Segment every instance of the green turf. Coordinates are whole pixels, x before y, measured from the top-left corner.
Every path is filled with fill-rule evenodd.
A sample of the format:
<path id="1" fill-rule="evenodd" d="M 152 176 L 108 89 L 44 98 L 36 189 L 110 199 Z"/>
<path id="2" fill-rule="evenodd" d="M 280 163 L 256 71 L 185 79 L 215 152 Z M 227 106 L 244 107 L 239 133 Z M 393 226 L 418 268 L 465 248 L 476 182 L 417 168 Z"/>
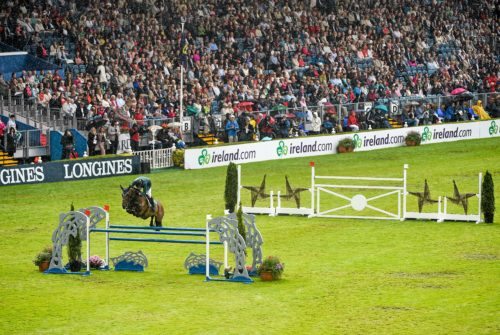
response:
<path id="1" fill-rule="evenodd" d="M 257 217 L 257 223 L 264 237 L 264 255 L 279 255 L 286 265 L 283 280 L 276 282 L 257 282 L 249 285 L 231 283 L 203 282 L 202 276 L 189 276 L 182 267 L 184 259 L 191 251 L 204 253 L 204 246 L 112 242 L 112 257 L 128 250 L 141 250 L 148 256 L 150 265 L 144 273 L 95 272 L 89 277 L 45 275 L 39 273 L 31 262 L 36 253 L 49 242 L 60 213 L 68 210 L 72 200 L 76 207 L 109 204 L 112 223 L 132 225 L 145 222 L 130 216 L 121 209 L 120 185 L 127 185 L 134 177 L 128 176 L 87 181 L 2 187 L 0 237 L 0 334 L 394 334 L 498 334 L 500 330 L 499 213 L 493 225 L 453 222 L 347 220 L 294 217 Z M 289 175 L 292 186 L 308 186 L 310 179 L 308 161 L 314 160 L 320 175 L 401 176 L 403 163 L 410 164 L 409 187 L 419 191 L 427 177 L 433 196 L 453 193 L 451 180 L 455 179 L 462 192 L 476 191 L 477 187 L 477 172 L 489 170 L 496 184 L 496 198 L 500 200 L 500 138 L 469 141 L 301 159 L 294 159 L 243 165 L 244 184 L 259 185 L 264 173 L 268 175 L 268 188 L 284 190 L 284 174 Z M 167 225 L 203 227 L 205 214 L 222 215 L 225 168 L 193 171 L 170 170 L 151 173 L 154 195 L 167 205 Z M 95 254 L 104 255 L 104 238 L 100 235 L 93 240 Z M 214 258 L 222 259 L 221 248 L 214 246 Z M 460 208 L 454 205 L 449 208 L 460 213 Z M 415 197 L 408 205 L 415 207 Z"/>

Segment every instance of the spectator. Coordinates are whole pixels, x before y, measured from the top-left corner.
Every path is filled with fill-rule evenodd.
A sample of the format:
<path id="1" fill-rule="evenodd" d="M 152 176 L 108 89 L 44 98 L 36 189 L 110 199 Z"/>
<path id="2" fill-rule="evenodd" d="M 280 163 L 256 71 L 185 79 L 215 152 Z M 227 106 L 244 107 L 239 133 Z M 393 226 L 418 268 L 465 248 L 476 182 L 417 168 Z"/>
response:
<path id="1" fill-rule="evenodd" d="M 95 127 L 91 127 L 91 128 L 88 134 L 87 143 L 89 150 L 89 156 L 94 156 L 95 154 L 95 150 L 97 143 L 97 132 Z"/>
<path id="2" fill-rule="evenodd" d="M 481 120 L 486 120 L 490 119 L 490 118 L 489 114 L 485 111 L 482 105 L 482 101 L 480 100 L 477 101 L 477 102 L 472 108 L 476 115 L 478 115 Z"/>
<path id="3" fill-rule="evenodd" d="M 228 141 L 229 143 L 234 142 L 238 142 L 238 138 L 239 126 L 237 122 L 236 123 L 234 114 L 229 115 L 229 120 L 226 124 L 225 128 L 227 132 L 228 137 Z"/>
<path id="4" fill-rule="evenodd" d="M 5 149 L 4 144 L 4 139 L 5 131 L 6 127 L 2 120 L 0 118 L 0 146 L 2 149 L 3 150 Z"/>
<path id="5" fill-rule="evenodd" d="M 16 117 L 14 114 L 11 114 L 9 118 L 9 120 L 7 124 L 7 132 L 9 133 L 11 128 L 14 128 L 17 132 Z"/>
<path id="6" fill-rule="evenodd" d="M 322 128 L 323 126 L 324 133 L 328 134 L 332 133 L 333 128 L 333 124 L 329 116 L 326 116 L 323 122 Z"/>
<path id="7" fill-rule="evenodd" d="M 17 137 L 16 129 L 14 127 L 10 127 L 7 136 L 7 142 L 6 147 L 8 155 L 8 156 L 13 157 L 16 151 L 17 142 L 18 136 Z"/>
<path id="8" fill-rule="evenodd" d="M 353 132 L 359 131 L 360 127 L 360 125 L 357 117 L 355 111 L 351 111 L 347 121 L 347 124 L 351 131 L 355 131 Z"/>
<path id="9" fill-rule="evenodd" d="M 107 137 L 109 141 L 110 145 L 109 151 L 113 154 L 117 153 L 119 137 L 120 129 L 120 125 L 119 121 L 114 121 L 107 129 Z"/>
<path id="10" fill-rule="evenodd" d="M 241 129 L 240 134 L 240 141 L 250 141 L 254 139 L 254 135 L 255 135 L 253 124 L 252 126 L 250 117 L 245 117 L 244 122 L 244 124 Z"/>
<path id="11" fill-rule="evenodd" d="M 105 127 L 101 126 L 97 134 L 97 146 L 99 147 L 100 155 L 106 155 L 106 151 L 108 142 L 107 136 L 106 135 L 107 131 Z"/>
<path id="12" fill-rule="evenodd" d="M 137 124 L 133 124 L 132 128 L 129 131 L 130 137 L 130 141 L 131 147 L 133 152 L 139 151 L 139 146 L 140 148 L 139 142 L 140 144 L 139 128 Z"/>
<path id="13" fill-rule="evenodd" d="M 61 141 L 60 143 L 62 147 L 62 155 L 61 159 L 70 159 L 70 155 L 74 147 L 74 138 L 70 130 L 66 129 L 62 137 L 61 136 Z"/>
<path id="14" fill-rule="evenodd" d="M 310 135 L 316 135 L 320 133 L 321 129 L 321 119 L 318 114 L 317 112 L 313 112 L 312 115 L 312 120 L 311 129 L 309 132 Z"/>

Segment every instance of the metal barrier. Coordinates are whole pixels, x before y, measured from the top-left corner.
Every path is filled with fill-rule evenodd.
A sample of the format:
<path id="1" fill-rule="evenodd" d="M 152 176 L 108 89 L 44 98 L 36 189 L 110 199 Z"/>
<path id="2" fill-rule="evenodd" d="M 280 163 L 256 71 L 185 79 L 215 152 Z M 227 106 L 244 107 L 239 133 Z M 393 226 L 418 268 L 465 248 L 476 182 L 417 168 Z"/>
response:
<path id="1" fill-rule="evenodd" d="M 173 166 L 173 162 L 172 158 L 173 148 L 166 148 L 164 149 L 160 149 L 140 151 L 133 152 L 134 155 L 139 155 L 142 163 L 149 163 L 152 169 L 167 168 Z"/>

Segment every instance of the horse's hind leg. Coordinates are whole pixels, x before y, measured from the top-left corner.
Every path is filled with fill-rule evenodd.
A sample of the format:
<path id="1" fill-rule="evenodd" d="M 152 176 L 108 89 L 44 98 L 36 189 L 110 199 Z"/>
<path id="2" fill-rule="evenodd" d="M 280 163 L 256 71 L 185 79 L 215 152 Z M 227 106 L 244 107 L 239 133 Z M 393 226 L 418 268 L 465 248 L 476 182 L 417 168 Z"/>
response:
<path id="1" fill-rule="evenodd" d="M 150 227 L 154 227 L 153 220 L 154 217 L 152 216 L 150 220 Z"/>

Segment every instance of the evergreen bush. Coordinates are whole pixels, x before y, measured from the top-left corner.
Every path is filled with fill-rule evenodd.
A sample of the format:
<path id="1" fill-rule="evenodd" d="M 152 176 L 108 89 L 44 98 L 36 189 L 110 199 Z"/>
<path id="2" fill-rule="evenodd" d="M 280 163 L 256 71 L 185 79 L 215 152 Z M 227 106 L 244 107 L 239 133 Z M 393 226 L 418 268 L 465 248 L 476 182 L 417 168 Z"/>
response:
<path id="1" fill-rule="evenodd" d="M 487 170 L 483 179 L 481 194 L 481 209 L 483 213 L 485 223 L 493 223 L 495 208 L 494 184 L 491 174 Z"/>
<path id="2" fill-rule="evenodd" d="M 230 213 L 234 213 L 237 202 L 238 183 L 237 168 L 236 164 L 231 162 L 228 166 L 227 171 L 225 189 L 224 197 L 225 201 L 225 207 Z"/>

